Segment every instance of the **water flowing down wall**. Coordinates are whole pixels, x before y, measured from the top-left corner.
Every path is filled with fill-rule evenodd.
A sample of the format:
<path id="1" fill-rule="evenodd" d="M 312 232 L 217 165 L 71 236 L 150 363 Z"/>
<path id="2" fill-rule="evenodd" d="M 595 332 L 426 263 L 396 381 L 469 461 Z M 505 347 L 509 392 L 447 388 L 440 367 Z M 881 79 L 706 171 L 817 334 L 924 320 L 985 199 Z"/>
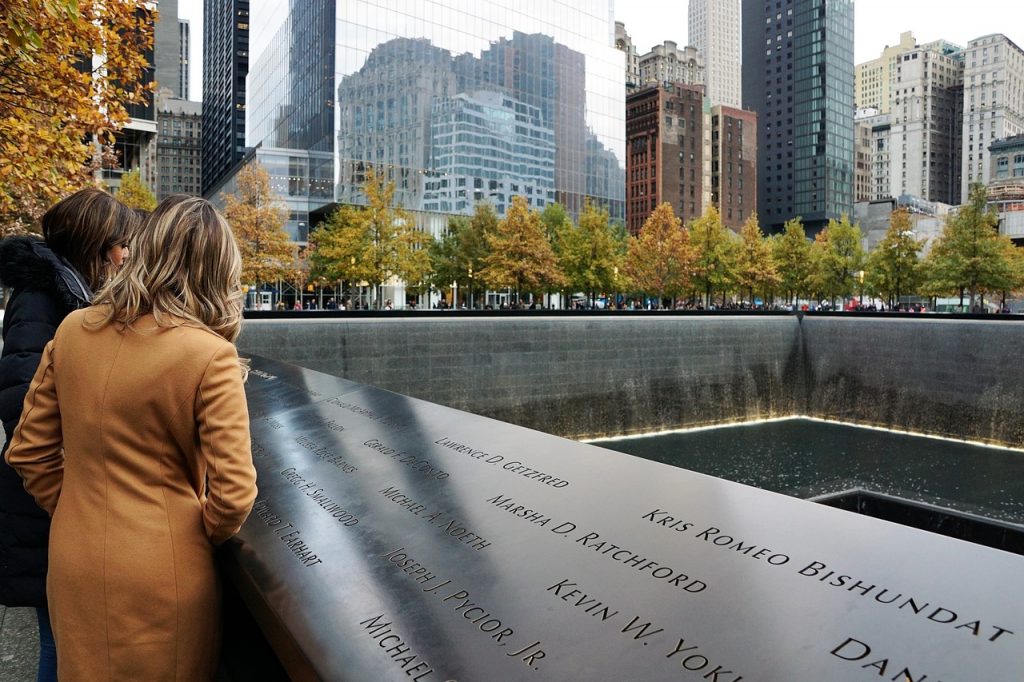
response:
<path id="1" fill-rule="evenodd" d="M 883 317 L 844 316 L 804 316 L 801 325 L 807 392 L 807 415 L 965 439 L 1024 446 L 1024 365 L 1020 357 L 1024 332 L 1024 322 L 1005 319 L 951 319 L 943 316 Z"/>
<path id="2" fill-rule="evenodd" d="M 414 317 L 397 316 L 310 318 L 299 315 L 247 321 L 239 346 L 245 351 L 562 436 L 577 438 L 655 431 L 800 414 L 1019 446 L 1024 442 L 1024 365 L 1017 359 L 1024 322 L 927 316 L 789 315 L 746 315 L 450 316 L 441 313 Z"/>

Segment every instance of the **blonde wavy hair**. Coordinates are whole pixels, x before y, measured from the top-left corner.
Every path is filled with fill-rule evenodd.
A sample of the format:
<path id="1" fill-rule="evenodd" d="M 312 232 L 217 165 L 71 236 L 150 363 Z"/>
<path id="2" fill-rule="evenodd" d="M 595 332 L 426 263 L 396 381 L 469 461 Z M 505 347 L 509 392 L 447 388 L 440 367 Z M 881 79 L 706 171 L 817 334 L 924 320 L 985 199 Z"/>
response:
<path id="1" fill-rule="evenodd" d="M 230 227 L 221 214 L 206 200 L 185 195 L 174 195 L 164 199 L 143 223 L 130 244 L 130 257 L 121 271 L 97 293 L 93 301 L 103 315 L 92 320 L 96 328 L 114 323 L 129 327 L 142 316 L 152 312 L 159 327 L 168 327 L 183 324 L 208 329 L 233 343 L 240 332 L 242 316 L 241 256 Z"/>

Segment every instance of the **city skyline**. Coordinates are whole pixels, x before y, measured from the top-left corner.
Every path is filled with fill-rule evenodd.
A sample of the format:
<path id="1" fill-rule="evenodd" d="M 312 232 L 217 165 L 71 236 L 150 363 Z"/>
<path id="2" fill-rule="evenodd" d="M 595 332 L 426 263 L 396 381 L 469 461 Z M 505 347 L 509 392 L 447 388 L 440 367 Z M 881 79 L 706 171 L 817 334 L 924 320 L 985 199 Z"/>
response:
<path id="1" fill-rule="evenodd" d="M 877 57 L 886 46 L 899 43 L 900 32 L 912 31 L 919 42 L 927 42 L 942 38 L 964 47 L 969 40 L 989 34 L 1002 32 L 1019 46 L 1024 40 L 1024 31 L 1015 27 L 1024 21 L 1024 6 L 1014 6 L 998 0 L 978 0 L 971 5 L 972 12 L 964 12 L 962 3 L 945 0 L 934 2 L 915 1 L 895 3 L 884 0 L 857 0 L 854 4 L 855 23 L 854 62 L 860 63 Z M 652 47 L 666 40 L 674 40 L 681 45 L 686 42 L 688 33 L 687 16 L 688 1 L 668 7 L 658 0 L 635 0 L 615 4 L 615 20 L 623 22 L 640 55 L 646 54 Z"/>
<path id="2" fill-rule="evenodd" d="M 1015 25 L 1024 25 L 1024 6 L 1017 7 L 998 0 L 979 0 L 971 5 L 977 10 L 965 14 L 960 4 L 945 0 L 938 2 L 921 1 L 893 3 L 882 0 L 855 0 L 855 64 L 877 57 L 886 46 L 898 44 L 901 31 L 912 31 L 919 42 L 926 42 L 942 38 L 963 46 L 971 39 L 1002 31 L 1011 40 L 1024 48 L 1024 29 L 1016 29 Z M 684 46 L 688 36 L 687 13 L 688 3 L 682 2 L 668 9 L 659 0 L 634 0 L 616 3 L 614 13 L 616 21 L 623 21 L 640 55 L 645 54 L 655 45 L 671 39 Z M 202 0 L 179 0 L 178 17 L 189 20 L 191 25 L 190 99 L 202 100 L 202 39 L 203 31 Z M 1006 26 L 1015 27 L 1007 33 Z"/>

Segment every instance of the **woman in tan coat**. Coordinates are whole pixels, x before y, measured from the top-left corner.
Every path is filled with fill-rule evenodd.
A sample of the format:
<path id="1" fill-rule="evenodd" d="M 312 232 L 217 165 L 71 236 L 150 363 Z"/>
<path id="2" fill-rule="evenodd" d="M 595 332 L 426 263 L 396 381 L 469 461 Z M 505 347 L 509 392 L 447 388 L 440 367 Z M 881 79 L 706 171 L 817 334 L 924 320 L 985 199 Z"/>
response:
<path id="1" fill-rule="evenodd" d="M 23 414 L 6 455 L 39 505 L 52 516 L 47 590 L 57 647 L 60 680 L 207 680 L 213 678 L 219 645 L 219 593 L 213 558 L 214 547 L 233 535 L 247 517 L 256 495 L 242 367 L 233 344 L 241 323 L 240 255 L 227 224 L 206 200 L 177 195 L 164 201 L 143 224 L 123 272 L 96 295 L 97 306 L 69 314 L 46 349 L 26 398 Z"/>

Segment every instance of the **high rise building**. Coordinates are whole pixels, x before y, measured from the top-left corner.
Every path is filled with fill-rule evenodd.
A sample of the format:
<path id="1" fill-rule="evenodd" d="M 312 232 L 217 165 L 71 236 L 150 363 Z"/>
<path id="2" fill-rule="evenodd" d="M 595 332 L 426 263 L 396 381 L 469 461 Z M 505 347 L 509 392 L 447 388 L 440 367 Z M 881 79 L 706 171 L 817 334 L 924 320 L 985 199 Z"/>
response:
<path id="1" fill-rule="evenodd" d="M 422 205 L 424 210 L 443 213 L 467 213 L 481 200 L 490 200 L 498 212 L 504 214 L 514 195 L 524 196 L 531 207 L 541 209 L 555 202 L 555 147 L 553 130 L 544 125 L 541 110 L 494 91 L 460 93 L 434 102 L 431 110 L 430 161 L 431 175 L 426 182 Z"/>
<path id="2" fill-rule="evenodd" d="M 179 19 L 179 73 L 177 93 L 179 98 L 183 100 L 189 100 L 189 78 L 190 22 L 185 19 Z"/>
<path id="3" fill-rule="evenodd" d="M 964 67 L 960 53 L 947 54 L 923 48 L 915 48 L 896 55 L 890 69 L 890 93 L 889 112 L 891 116 L 890 165 L 890 196 L 894 198 L 909 195 L 929 201 L 950 204 L 960 204 L 959 163 L 962 131 L 960 118 Z"/>
<path id="4" fill-rule="evenodd" d="M 855 120 L 855 157 L 856 161 L 855 174 L 855 202 L 871 201 L 872 191 L 872 127 L 858 116 Z"/>
<path id="5" fill-rule="evenodd" d="M 912 32 L 908 31 L 900 34 L 900 41 L 895 45 L 885 47 L 879 57 L 857 65 L 855 69 L 855 102 L 858 109 L 876 109 L 880 113 L 888 113 L 890 105 L 890 93 L 891 73 L 896 57 L 917 47 L 916 41 Z"/>
<path id="6" fill-rule="evenodd" d="M 710 124 L 710 111 L 706 111 L 703 86 L 680 83 L 669 83 L 661 85 L 652 85 L 626 97 L 626 140 L 627 152 L 626 175 L 626 225 L 631 234 L 638 234 L 646 220 L 658 205 L 666 202 L 671 204 L 675 213 L 684 223 L 700 216 L 711 199 L 710 177 L 711 155 L 710 142 L 704 136 Z"/>
<path id="7" fill-rule="evenodd" d="M 757 0 L 743 0 L 743 107 L 757 112 L 759 132 L 758 210 L 762 225 L 771 230 L 781 229 L 787 219 L 801 217 L 809 233 L 846 214 L 852 215 L 854 191 L 854 131 L 853 4 L 851 0 L 780 0 L 772 4 Z"/>
<path id="8" fill-rule="evenodd" d="M 877 109 L 858 109 L 855 120 L 858 127 L 863 126 L 864 130 L 858 130 L 858 137 L 866 133 L 869 150 L 869 188 L 866 199 L 861 188 L 857 192 L 857 202 L 868 201 L 879 201 L 891 198 L 891 183 L 890 170 L 891 160 L 889 151 L 891 127 L 891 114 L 880 114 Z M 864 150 L 859 148 L 858 155 Z M 858 156 L 858 166 L 861 161 Z M 862 178 L 857 179 L 862 182 Z"/>
<path id="9" fill-rule="evenodd" d="M 757 211 L 757 116 L 752 112 L 722 105 L 716 105 L 711 108 L 711 155 L 710 200 L 719 210 L 723 224 L 738 232 L 750 214 Z"/>
<path id="10" fill-rule="evenodd" d="M 1003 34 L 993 34 L 971 40 L 963 52 L 964 60 L 964 85 L 963 104 L 961 200 L 967 200 L 970 184 L 987 182 L 991 174 L 989 146 L 995 141 L 1024 133 L 1024 51 Z"/>
<path id="11" fill-rule="evenodd" d="M 204 0 L 203 55 L 203 98 L 202 177 L 201 190 L 204 196 L 211 196 L 228 173 L 242 158 L 245 152 L 246 79 L 249 62 L 249 0 Z"/>
<path id="12" fill-rule="evenodd" d="M 680 50 L 674 41 L 666 41 L 661 45 L 656 45 L 650 51 L 639 58 L 640 85 L 644 87 L 669 83 L 677 83 L 703 85 L 705 81 L 705 70 L 703 60 L 695 48 L 688 46 Z"/>
<path id="13" fill-rule="evenodd" d="M 640 84 L 639 57 L 635 46 L 626 30 L 623 22 L 615 21 L 615 47 L 624 53 L 625 65 L 625 83 L 627 92 L 635 91 Z"/>
<path id="14" fill-rule="evenodd" d="M 991 172 L 989 180 L 993 182 L 1010 182 L 1024 188 L 1024 135 L 1018 135 L 1012 137 L 998 140 L 989 146 L 991 157 Z"/>
<path id="15" fill-rule="evenodd" d="M 719 104 L 739 109 L 741 105 L 741 50 L 740 27 L 740 0 L 689 0 L 688 11 L 688 24 L 689 44 L 696 48 L 703 61 L 705 70 L 706 95 L 713 105 Z"/>
<path id="16" fill-rule="evenodd" d="M 154 26 L 154 57 L 152 62 L 157 89 L 167 89 L 173 97 L 187 97 L 180 91 L 181 59 L 181 41 L 178 14 L 178 0 L 161 0 L 157 3 L 158 19 Z"/>
<path id="17" fill-rule="evenodd" d="M 113 145 L 116 163 L 105 165 L 101 170 L 102 181 L 114 191 L 119 187 L 122 173 L 138 169 L 143 180 L 152 186 L 156 176 L 155 157 L 156 113 L 154 102 L 155 92 L 149 92 L 143 102 L 127 106 L 127 112 L 131 120 L 116 133 Z M 154 90 L 165 89 L 174 97 L 179 87 L 180 66 L 179 29 L 177 13 L 177 0 L 160 0 L 157 18 L 153 25 L 153 43 L 144 56 L 149 65 L 140 79 L 142 83 L 154 85 Z M 137 16 L 153 21 L 152 4 L 140 5 L 136 10 Z"/>
<path id="18" fill-rule="evenodd" d="M 612 44 L 613 29 L 606 0 L 587 0 L 571 5 L 532 4 L 528 10 L 514 0 L 504 0 L 448 11 L 442 24 L 427 5 L 386 0 L 358 3 L 336 0 L 284 3 L 258 0 L 253 7 L 253 60 L 249 84 L 247 141 L 262 162 L 272 156 L 285 161 L 270 177 L 284 188 L 293 223 L 315 220 L 332 202 L 363 203 L 362 185 L 370 167 L 396 183 L 396 197 L 427 230 L 442 230 L 450 213 L 470 213 L 478 201 L 488 201 L 501 210 L 518 193 L 539 208 L 555 200 L 576 214 L 588 199 L 608 208 L 613 218 L 624 218 L 623 60 Z M 334 182 L 331 197 L 316 196 L 324 178 Z"/>
<path id="19" fill-rule="evenodd" d="M 156 103 L 157 126 L 155 164 L 157 170 L 155 179 L 151 186 L 159 201 L 171 195 L 181 193 L 197 196 L 201 191 L 201 175 L 202 103 L 158 95 Z"/>
<path id="20" fill-rule="evenodd" d="M 987 189 L 988 205 L 996 210 L 999 216 L 999 232 L 1010 237 L 1018 247 L 1024 247 L 1024 135 L 1019 135 L 996 141 L 989 146 L 991 175 Z"/>

